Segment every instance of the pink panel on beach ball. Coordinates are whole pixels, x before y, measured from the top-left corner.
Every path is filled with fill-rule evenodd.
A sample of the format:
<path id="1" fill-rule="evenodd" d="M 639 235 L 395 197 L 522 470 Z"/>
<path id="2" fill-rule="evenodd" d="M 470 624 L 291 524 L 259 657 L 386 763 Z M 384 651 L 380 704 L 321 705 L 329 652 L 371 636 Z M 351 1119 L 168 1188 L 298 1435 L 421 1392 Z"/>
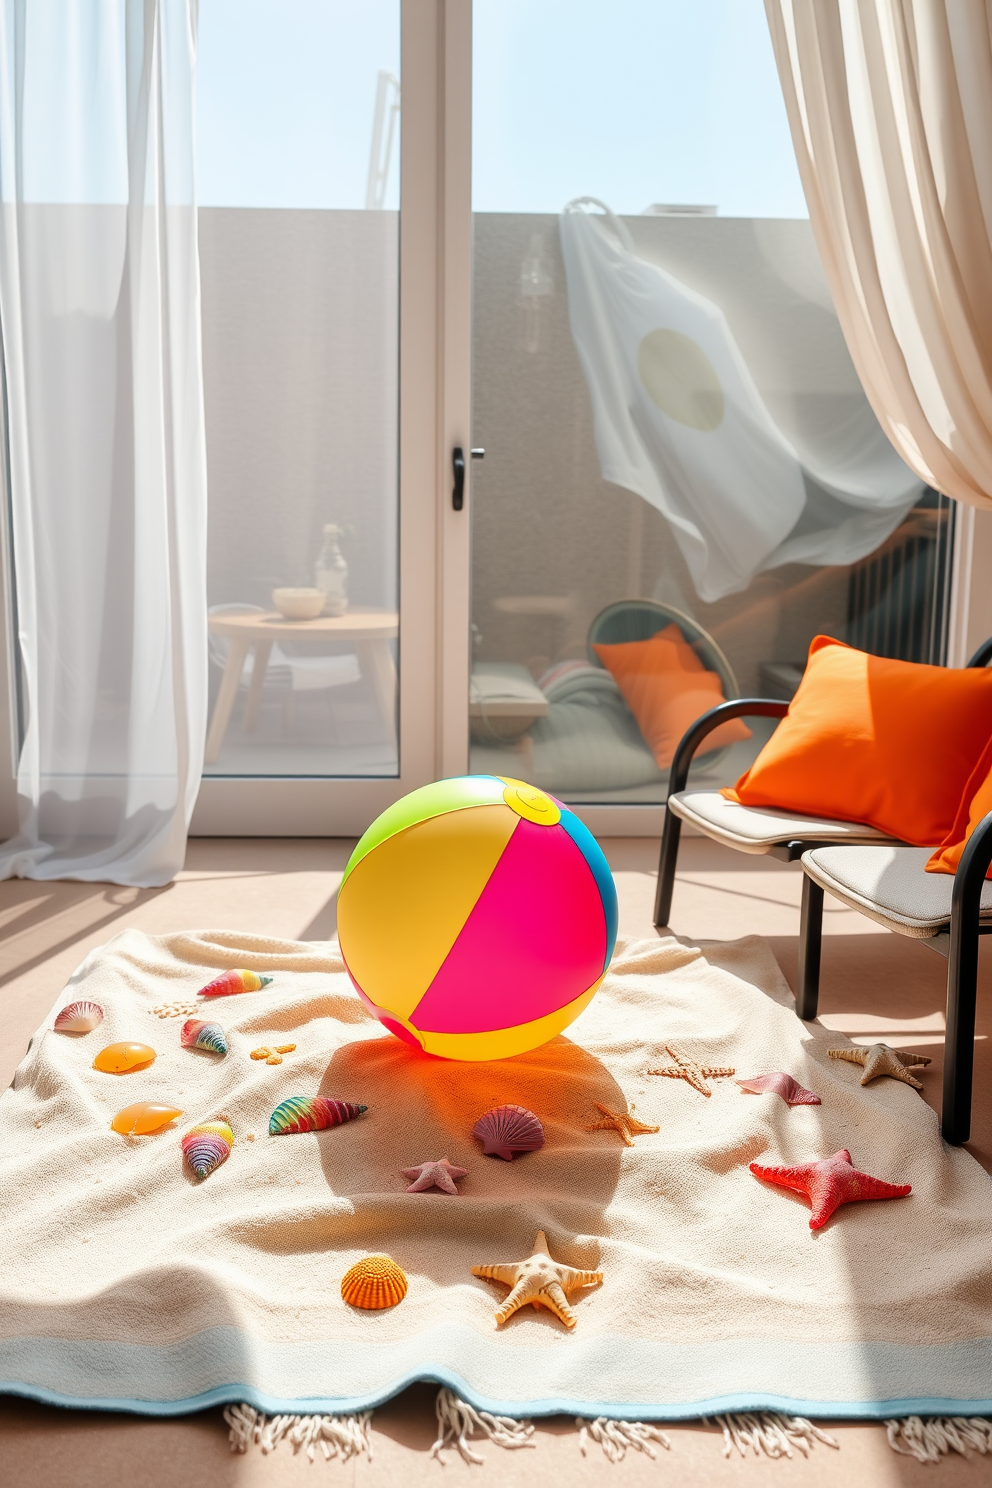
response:
<path id="1" fill-rule="evenodd" d="M 561 825 L 543 826 L 521 819 L 449 954 L 409 1020 L 420 1030 L 449 1033 L 474 1033 L 515 1026 L 544 1016 L 574 1000 L 602 975 L 606 946 L 606 926 L 600 891 L 582 853 Z"/>

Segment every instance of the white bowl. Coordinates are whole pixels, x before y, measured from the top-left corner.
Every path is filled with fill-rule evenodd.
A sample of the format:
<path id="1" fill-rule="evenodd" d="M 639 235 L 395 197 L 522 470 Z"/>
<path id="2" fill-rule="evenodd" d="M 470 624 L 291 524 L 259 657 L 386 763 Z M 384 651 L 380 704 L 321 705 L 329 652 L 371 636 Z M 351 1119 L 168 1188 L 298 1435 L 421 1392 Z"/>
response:
<path id="1" fill-rule="evenodd" d="M 325 597 L 323 591 L 313 588 L 302 588 L 289 587 L 273 590 L 272 595 L 273 605 L 283 617 L 293 620 L 310 620 L 320 615 L 323 608 Z"/>

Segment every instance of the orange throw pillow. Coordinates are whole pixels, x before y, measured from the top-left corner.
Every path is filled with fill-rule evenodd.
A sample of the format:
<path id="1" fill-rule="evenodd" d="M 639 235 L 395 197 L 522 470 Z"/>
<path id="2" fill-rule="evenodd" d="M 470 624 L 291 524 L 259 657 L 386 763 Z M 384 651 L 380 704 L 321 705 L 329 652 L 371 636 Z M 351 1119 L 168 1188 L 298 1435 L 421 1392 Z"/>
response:
<path id="1" fill-rule="evenodd" d="M 954 824 L 941 846 L 930 858 L 925 866 L 927 872 L 955 873 L 968 840 L 979 823 L 992 809 L 992 739 L 990 739 L 965 787 Z M 992 879 L 992 865 L 985 875 Z"/>
<path id="2" fill-rule="evenodd" d="M 690 725 L 705 712 L 725 700 L 719 675 L 706 669 L 677 626 L 672 624 L 647 640 L 612 644 L 594 644 L 593 649 L 616 681 L 660 769 L 669 768 L 680 739 Z M 707 738 L 704 748 L 708 751 L 751 737 L 751 731 L 738 718 L 722 725 Z"/>
<path id="3" fill-rule="evenodd" d="M 962 793 L 992 733 L 992 670 L 953 669 L 875 657 L 822 635 L 811 642 L 806 672 L 786 715 L 749 770 L 724 795 L 745 805 L 765 806 L 868 824 L 913 845 L 930 846 L 944 843 L 956 821 Z"/>

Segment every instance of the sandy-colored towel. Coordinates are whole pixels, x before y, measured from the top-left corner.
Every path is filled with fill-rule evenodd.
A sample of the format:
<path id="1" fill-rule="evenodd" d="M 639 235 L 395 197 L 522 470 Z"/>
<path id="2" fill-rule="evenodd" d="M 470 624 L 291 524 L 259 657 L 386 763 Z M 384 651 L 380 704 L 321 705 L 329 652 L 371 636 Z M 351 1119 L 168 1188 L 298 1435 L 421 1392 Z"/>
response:
<path id="1" fill-rule="evenodd" d="M 698 951 L 670 940 L 621 943 L 603 988 L 568 1034 L 526 1057 L 489 1065 L 462 1065 L 417 1055 L 369 1018 L 351 989 L 336 948 L 209 933 L 150 938 L 128 930 L 84 962 L 59 1002 L 91 997 L 107 1009 L 99 1030 L 75 1039 L 42 1028 L 0 1105 L 0 1388 L 50 1400 L 173 1413 L 223 1399 L 289 1411 L 364 1409 L 420 1377 L 444 1382 L 479 1407 L 521 1416 L 551 1410 L 647 1419 L 766 1407 L 827 1416 L 992 1412 L 992 1187 L 968 1153 L 943 1147 L 933 1112 L 909 1086 L 886 1079 L 862 1089 L 860 1067 L 826 1057 L 844 1039 L 796 1020 L 791 996 L 767 947 L 757 939 Z M 539 1228 L 560 1261 L 605 1272 L 602 1286 L 572 1297 L 579 1323 L 571 1334 L 547 1312 L 527 1308 L 497 1331 L 493 1313 L 506 1288 L 471 1275 L 471 1265 L 527 1256 Z M 914 1185 L 908 1199 L 846 1206 L 816 1235 L 803 1199 L 755 1180 L 747 1162 L 802 1162 L 844 1148 L 875 1177 Z M 238 966 L 275 973 L 270 988 L 210 1003 L 232 1046 L 224 1059 L 180 1048 L 180 1020 L 156 1017 L 155 1005 L 195 994 L 217 969 Z M 744 1076 L 782 1069 L 821 1095 L 823 1105 L 788 1108 L 775 1094 L 746 1095 L 730 1079 L 715 1079 L 709 1100 L 683 1082 L 644 1073 L 666 1059 L 665 1043 Z M 390 1252 L 411 1279 L 406 1301 L 387 1313 L 352 1312 L 340 1300 L 341 1275 L 367 1251 Z M 504 1101 L 529 1106 L 545 1123 L 546 1147 L 509 1163 L 482 1156 L 471 1129 L 479 1114 Z M 268 1137 L 268 1114 L 287 1095 L 318 1093 L 368 1104 L 368 1115 L 320 1135 Z M 191 1123 L 224 1113 L 237 1136 L 231 1159 L 201 1184 L 184 1171 L 178 1137 Z M 129 1142 L 108 1128 L 114 1111 L 140 1099 L 171 1100 L 186 1113 L 174 1132 Z M 399 1170 L 442 1156 L 469 1170 L 458 1195 L 408 1194 Z M 113 1077 L 91 1069 L 98 1048 L 123 1038 L 149 1042 L 159 1054 L 150 1069 Z M 601 1105 L 623 1108 L 661 1129 L 626 1149 L 613 1131 L 587 1131 Z M 252 1047 L 297 1043 L 279 1067 L 250 1060 Z"/>

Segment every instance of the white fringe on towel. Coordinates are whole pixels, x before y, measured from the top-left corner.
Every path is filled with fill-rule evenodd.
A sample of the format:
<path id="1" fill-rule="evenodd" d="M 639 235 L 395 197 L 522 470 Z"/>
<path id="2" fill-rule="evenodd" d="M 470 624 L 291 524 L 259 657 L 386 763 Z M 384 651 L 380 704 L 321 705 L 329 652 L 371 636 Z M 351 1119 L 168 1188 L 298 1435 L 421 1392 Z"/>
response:
<path id="1" fill-rule="evenodd" d="M 647 1423 L 632 1421 L 620 1421 L 602 1417 L 590 1420 L 576 1416 L 576 1425 L 579 1429 L 579 1446 L 583 1455 L 587 1455 L 587 1444 L 590 1439 L 600 1445 L 607 1458 L 612 1462 L 622 1461 L 629 1449 L 643 1451 L 652 1459 L 658 1458 L 653 1442 L 667 1450 L 671 1450 L 671 1441 L 660 1429 Z"/>
<path id="2" fill-rule="evenodd" d="M 923 1419 L 919 1415 L 885 1421 L 889 1445 L 895 1452 L 913 1457 L 923 1463 L 937 1463 L 952 1451 L 968 1458 L 973 1451 L 983 1455 L 992 1452 L 992 1422 L 984 1418 L 950 1417 L 938 1417 Z"/>
<path id="3" fill-rule="evenodd" d="M 806 1457 L 817 1441 L 834 1448 L 840 1448 L 837 1440 L 816 1426 L 806 1418 L 773 1412 L 758 1412 L 716 1416 L 711 1419 L 722 1428 L 724 1440 L 723 1455 L 729 1459 L 735 1447 L 743 1458 L 750 1449 L 759 1456 L 763 1453 L 770 1458 L 792 1457 L 792 1447 L 796 1448 Z"/>
<path id="4" fill-rule="evenodd" d="M 244 1403 L 223 1410 L 224 1419 L 228 1425 L 231 1451 L 245 1453 L 253 1446 L 258 1446 L 264 1454 L 273 1451 L 282 1440 L 289 1440 L 296 1454 L 302 1447 L 313 1462 L 318 1444 L 326 1460 L 339 1456 L 343 1460 L 366 1453 L 370 1460 L 373 1454 L 370 1434 L 371 1410 L 354 1415 L 278 1415 L 270 1418 Z"/>
<path id="5" fill-rule="evenodd" d="M 445 1465 L 441 1452 L 454 1446 L 467 1464 L 482 1465 L 485 1459 L 473 1450 L 468 1443 L 478 1430 L 497 1445 L 507 1449 L 535 1446 L 532 1438 L 535 1429 L 529 1420 L 523 1420 L 476 1411 L 474 1407 L 460 1399 L 449 1388 L 441 1387 L 436 1398 L 436 1411 L 439 1433 L 430 1455 Z"/>

